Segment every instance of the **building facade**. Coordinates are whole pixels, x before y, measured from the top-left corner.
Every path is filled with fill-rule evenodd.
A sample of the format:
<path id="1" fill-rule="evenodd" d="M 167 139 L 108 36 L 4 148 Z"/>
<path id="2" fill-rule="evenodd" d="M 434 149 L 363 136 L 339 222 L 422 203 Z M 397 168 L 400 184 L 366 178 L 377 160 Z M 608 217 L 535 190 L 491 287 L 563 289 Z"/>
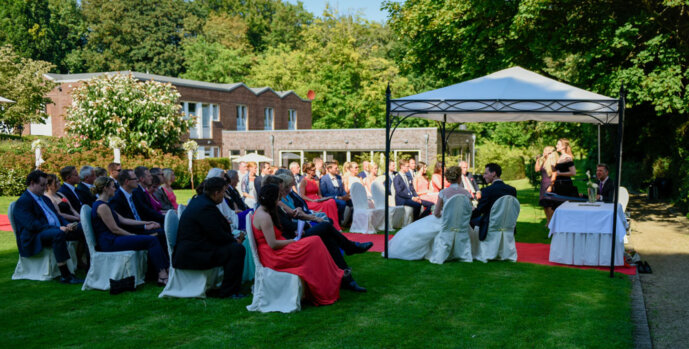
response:
<path id="1" fill-rule="evenodd" d="M 228 84 L 220 84 L 134 72 L 124 71 L 118 72 L 75 74 L 45 74 L 46 78 L 59 84 L 47 95 L 54 103 L 46 105 L 46 113 L 50 116 L 44 123 L 27 125 L 24 132 L 28 134 L 58 136 L 65 136 L 65 117 L 67 108 L 72 104 L 72 91 L 85 81 L 106 74 L 129 74 L 141 81 L 152 80 L 173 85 L 181 95 L 180 102 L 181 108 L 188 117 L 195 116 L 198 123 L 189 132 L 188 138 L 193 139 L 199 144 L 199 157 L 219 157 L 225 154 L 222 142 L 222 130 L 238 131 L 261 130 L 295 130 L 311 128 L 311 102 L 300 97 L 292 91 L 275 91 L 269 87 L 251 88 L 242 83 Z"/>

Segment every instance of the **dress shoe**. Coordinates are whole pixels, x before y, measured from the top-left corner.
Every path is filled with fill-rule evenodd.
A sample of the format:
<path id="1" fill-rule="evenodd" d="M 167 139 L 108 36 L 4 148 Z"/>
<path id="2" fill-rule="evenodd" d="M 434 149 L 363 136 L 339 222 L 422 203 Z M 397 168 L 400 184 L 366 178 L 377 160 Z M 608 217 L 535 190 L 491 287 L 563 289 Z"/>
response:
<path id="1" fill-rule="evenodd" d="M 71 277 L 60 277 L 59 282 L 65 284 L 83 284 L 84 280 L 82 279 L 80 279 L 73 275 L 69 276 Z"/>
<path id="2" fill-rule="evenodd" d="M 248 295 L 246 294 L 240 293 L 236 293 L 231 296 L 232 299 L 240 299 L 248 297 Z"/>
<path id="3" fill-rule="evenodd" d="M 357 248 L 357 252 L 355 253 L 363 253 L 367 251 L 371 248 L 373 247 L 373 242 L 368 242 L 362 243 L 356 242 L 355 244 Z"/>
<path id="4" fill-rule="evenodd" d="M 652 270 L 650 266 L 647 261 L 644 261 L 643 264 L 644 264 L 645 272 L 648 273 L 652 273 Z"/>
<path id="5" fill-rule="evenodd" d="M 358 285 L 356 281 L 353 280 L 347 284 L 344 285 L 344 288 L 354 292 L 358 292 L 363 293 L 367 292 L 367 289 L 362 287 Z"/>

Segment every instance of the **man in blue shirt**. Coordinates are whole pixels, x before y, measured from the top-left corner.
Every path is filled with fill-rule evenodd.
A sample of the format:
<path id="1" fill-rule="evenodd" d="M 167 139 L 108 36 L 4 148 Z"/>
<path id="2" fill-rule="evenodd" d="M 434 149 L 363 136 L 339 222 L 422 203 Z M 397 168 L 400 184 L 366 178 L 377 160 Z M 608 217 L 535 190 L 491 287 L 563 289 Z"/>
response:
<path id="1" fill-rule="evenodd" d="M 15 233 L 19 252 L 22 257 L 30 257 L 40 253 L 44 246 L 51 246 L 61 274 L 60 282 L 70 284 L 81 284 L 83 280 L 76 278 L 68 269 L 66 262 L 69 258 L 66 241 L 74 239 L 73 233 L 76 229 L 77 223 L 69 224 L 58 214 L 53 204 L 43 195 L 47 181 L 47 174 L 39 170 L 30 172 L 26 181 L 27 189 L 14 204 L 13 216 L 17 230 Z"/>

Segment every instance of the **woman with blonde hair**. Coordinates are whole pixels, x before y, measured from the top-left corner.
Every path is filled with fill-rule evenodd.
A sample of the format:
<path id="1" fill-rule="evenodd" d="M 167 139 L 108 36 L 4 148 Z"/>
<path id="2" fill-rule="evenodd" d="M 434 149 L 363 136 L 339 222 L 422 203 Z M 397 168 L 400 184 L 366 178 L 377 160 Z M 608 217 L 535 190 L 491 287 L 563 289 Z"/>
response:
<path id="1" fill-rule="evenodd" d="M 536 161 L 534 170 L 541 173 L 541 185 L 540 190 L 539 205 L 543 206 L 547 221 L 546 225 L 548 225 L 555 209 L 553 210 L 554 202 L 545 197 L 546 190 L 551 185 L 552 181 L 551 177 L 558 160 L 559 155 L 553 146 L 546 146 L 543 150 L 542 156 L 539 157 Z"/>
<path id="2" fill-rule="evenodd" d="M 343 178 L 343 185 L 344 183 L 346 194 L 350 194 L 352 184 L 357 182 L 363 184 L 363 183 L 360 177 L 358 177 L 359 167 L 358 163 L 354 162 L 346 162 L 343 166 L 344 171 Z M 370 192 L 369 195 L 370 197 Z"/>
<path id="3" fill-rule="evenodd" d="M 556 150 L 561 154 L 558 159 L 551 177 L 552 184 L 546 190 L 562 196 L 571 197 L 578 197 L 578 191 L 571 180 L 576 174 L 576 169 L 574 165 L 572 152 L 569 140 L 564 138 L 557 141 Z M 556 202 L 554 208 L 560 205 L 563 202 Z"/>
<path id="4" fill-rule="evenodd" d="M 377 176 L 378 168 L 378 164 L 375 162 L 370 162 L 369 167 L 369 171 L 367 175 L 364 179 L 364 185 L 369 193 L 371 193 L 371 191 L 372 183 L 376 180 Z"/>

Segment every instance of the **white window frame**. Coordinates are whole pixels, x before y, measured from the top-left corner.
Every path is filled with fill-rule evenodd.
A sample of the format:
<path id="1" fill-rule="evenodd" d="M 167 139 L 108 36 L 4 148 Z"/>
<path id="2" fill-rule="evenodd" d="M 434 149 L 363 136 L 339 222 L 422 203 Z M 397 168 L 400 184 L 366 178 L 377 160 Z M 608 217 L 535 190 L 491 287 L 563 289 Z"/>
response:
<path id="1" fill-rule="evenodd" d="M 246 105 L 237 105 L 236 108 L 236 125 L 237 131 L 247 131 L 248 129 L 248 109 Z M 243 121 L 243 128 L 240 128 L 240 121 Z M 242 115 L 240 115 L 240 110 L 242 113 Z"/>
<path id="2" fill-rule="evenodd" d="M 273 130 L 275 129 L 274 124 L 275 121 L 274 116 L 274 109 L 271 107 L 268 107 L 264 108 L 264 130 Z M 270 121 L 269 123 L 266 121 Z"/>
<path id="3" fill-rule="evenodd" d="M 297 113 L 296 109 L 288 109 L 288 125 L 287 129 L 290 130 L 297 130 Z"/>
<path id="4" fill-rule="evenodd" d="M 192 117 L 196 118 L 195 123 L 189 130 L 189 139 L 212 139 L 213 131 L 213 121 L 219 121 L 219 111 L 218 104 L 197 102 L 183 101 L 182 106 L 186 120 Z M 203 107 L 208 106 L 208 124 L 205 128 L 208 134 L 204 134 L 203 115 Z M 194 105 L 195 109 L 194 113 L 190 113 L 189 108 L 190 105 Z M 218 120 L 214 120 L 217 115 Z"/>

